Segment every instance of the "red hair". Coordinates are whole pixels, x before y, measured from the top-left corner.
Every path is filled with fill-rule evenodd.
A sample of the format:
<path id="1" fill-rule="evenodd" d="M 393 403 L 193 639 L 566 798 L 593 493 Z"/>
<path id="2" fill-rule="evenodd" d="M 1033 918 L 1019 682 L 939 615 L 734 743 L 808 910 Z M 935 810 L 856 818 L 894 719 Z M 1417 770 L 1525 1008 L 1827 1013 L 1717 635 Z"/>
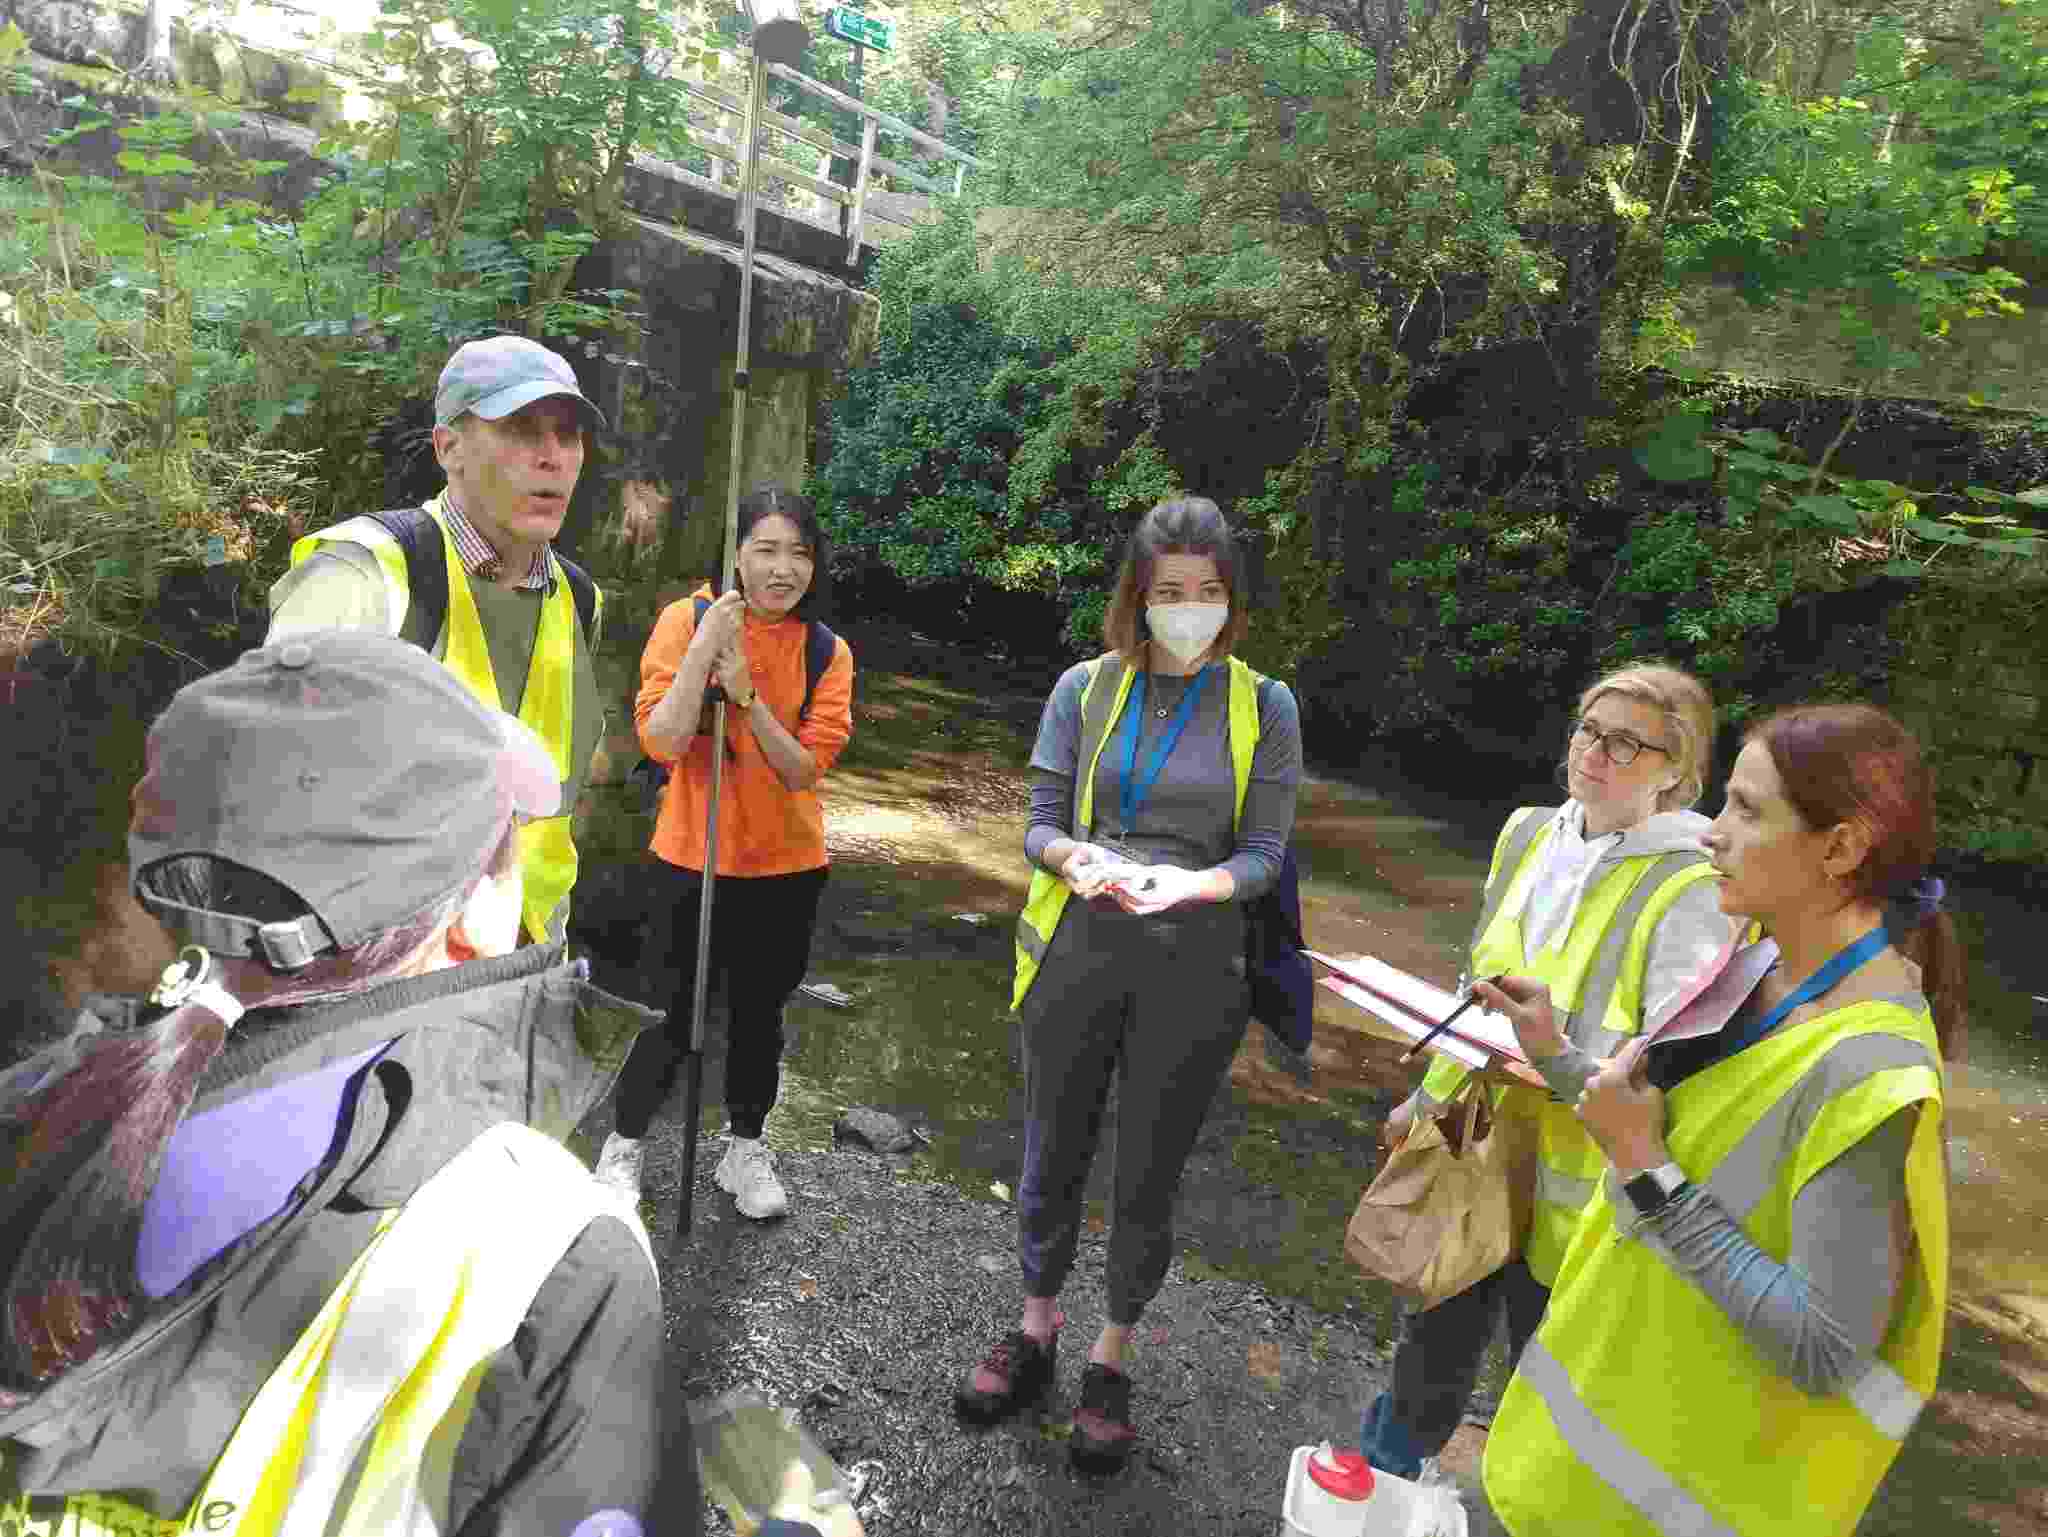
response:
<path id="1" fill-rule="evenodd" d="M 1773 713 L 1746 735 L 1768 751 L 1788 801 L 1808 827 L 1819 831 L 1851 820 L 1863 823 L 1872 841 L 1862 864 L 1848 877 L 1852 898 L 1879 905 L 1897 903 L 1928 871 L 1937 850 L 1934 776 L 1914 735 L 1892 715 L 1867 703 L 1799 705 Z M 1944 1057 L 1957 1062 L 1964 1056 L 1966 1021 L 1965 960 L 1951 917 L 1938 911 L 1909 927 L 1896 917 L 1889 920 L 1895 948 L 1920 967 Z"/>

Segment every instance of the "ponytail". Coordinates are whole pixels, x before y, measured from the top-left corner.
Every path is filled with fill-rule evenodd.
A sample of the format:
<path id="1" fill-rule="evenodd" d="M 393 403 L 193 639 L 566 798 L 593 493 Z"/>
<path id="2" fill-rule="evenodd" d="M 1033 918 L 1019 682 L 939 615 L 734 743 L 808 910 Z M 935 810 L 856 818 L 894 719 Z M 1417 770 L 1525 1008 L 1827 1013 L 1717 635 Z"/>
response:
<path id="1" fill-rule="evenodd" d="M 0 1103 L 0 1124 L 10 1135 L 0 1193 L 0 1388 L 40 1388 L 125 1335 L 144 1300 L 136 1264 L 144 1207 L 159 1175 L 168 1141 L 189 1110 L 199 1083 L 242 1010 L 219 986 L 204 983 L 204 969 L 177 988 L 160 988 L 154 999 L 175 1006 L 135 1030 L 99 1036 L 79 1050 L 76 1064 L 33 1086 L 12 1104 Z"/>
<path id="2" fill-rule="evenodd" d="M 1928 998 L 1944 1062 L 1956 1065 L 1967 1060 L 1966 958 L 1953 917 L 1946 911 L 1937 911 L 1897 935 L 1894 943 L 1899 952 L 1921 969 L 1923 994 Z"/>

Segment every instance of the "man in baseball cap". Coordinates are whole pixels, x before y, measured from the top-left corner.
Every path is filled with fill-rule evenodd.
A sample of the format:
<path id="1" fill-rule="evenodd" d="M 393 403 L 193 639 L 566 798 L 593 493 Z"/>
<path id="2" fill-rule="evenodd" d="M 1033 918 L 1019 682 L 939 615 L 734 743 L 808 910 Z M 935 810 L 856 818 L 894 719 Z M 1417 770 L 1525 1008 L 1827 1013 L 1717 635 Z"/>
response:
<path id="1" fill-rule="evenodd" d="M 665 1350 L 658 1278 L 639 1214 L 594 1179 L 562 1142 L 609 1087 L 652 1012 L 602 993 L 551 948 L 513 948 L 519 917 L 514 825 L 556 812 L 560 788 L 547 747 L 414 646 L 380 634 L 332 630 L 293 636 L 181 690 L 152 728 L 129 836 L 135 894 L 188 945 L 149 1001 L 94 998 L 70 1040 L 0 1076 L 0 1125 L 13 1138 L 0 1181 L 0 1530 L 25 1513 L 86 1534 L 234 1524 L 238 1511 L 322 1529 L 545 1535 L 693 1531 L 699 1503 L 685 1405 Z"/>
<path id="2" fill-rule="evenodd" d="M 588 434 L 606 426 L 565 357 L 530 339 L 505 334 L 464 343 L 446 362 L 436 388 L 433 446 L 446 478 L 445 490 L 423 505 L 356 516 L 296 541 L 291 568 L 272 588 L 270 642 L 330 627 L 371 629 L 408 640 L 441 660 L 479 699 L 520 717 L 547 746 L 555 764 L 561 802 L 556 815 L 529 824 L 520 834 L 523 936 L 530 943 L 562 942 L 578 863 L 569 823 L 605 726 L 593 664 L 602 613 L 601 594 L 585 573 L 553 547 L 581 472 Z"/>

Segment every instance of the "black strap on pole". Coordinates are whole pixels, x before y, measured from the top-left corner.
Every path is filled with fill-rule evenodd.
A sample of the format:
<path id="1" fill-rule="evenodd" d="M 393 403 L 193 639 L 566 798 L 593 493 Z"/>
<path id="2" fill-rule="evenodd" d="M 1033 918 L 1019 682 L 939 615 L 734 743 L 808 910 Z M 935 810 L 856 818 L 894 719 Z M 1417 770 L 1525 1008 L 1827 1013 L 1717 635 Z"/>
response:
<path id="1" fill-rule="evenodd" d="M 678 1252 L 690 1234 L 701 1115 L 703 1057 L 709 982 L 714 960 L 711 952 L 727 702 L 720 689 L 713 712 L 711 767 L 697 941 L 687 1073 L 685 1147 L 672 1249 Z M 745 153 L 742 192 L 743 253 L 732 403 L 732 431 L 727 473 L 722 592 L 735 590 L 739 484 L 743 469 L 744 425 L 748 374 L 757 205 L 759 118 L 765 87 L 765 64 L 757 52 L 752 58 L 745 115 Z"/>

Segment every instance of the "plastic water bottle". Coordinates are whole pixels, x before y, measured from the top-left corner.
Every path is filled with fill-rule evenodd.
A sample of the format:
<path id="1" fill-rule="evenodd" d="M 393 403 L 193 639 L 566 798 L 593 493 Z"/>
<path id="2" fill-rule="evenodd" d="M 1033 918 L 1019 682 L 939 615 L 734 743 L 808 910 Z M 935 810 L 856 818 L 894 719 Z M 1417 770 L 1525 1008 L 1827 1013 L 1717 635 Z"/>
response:
<path id="1" fill-rule="evenodd" d="M 1282 1537 L 1409 1537 L 1422 1510 L 1416 1497 L 1416 1485 L 1371 1466 L 1365 1457 L 1354 1451 L 1336 1451 L 1326 1441 L 1317 1447 L 1298 1446 L 1293 1453 L 1284 1501 Z"/>
<path id="2" fill-rule="evenodd" d="M 736 1390 L 707 1403 L 692 1402 L 689 1410 L 705 1492 L 726 1511 L 740 1537 L 751 1537 L 780 1496 L 793 1463 L 801 1461 L 807 1468 L 820 1529 L 830 1530 L 828 1519 L 833 1507 L 848 1505 L 851 1497 L 836 1463 L 796 1421 L 794 1411 L 777 1408 L 753 1391 Z"/>

